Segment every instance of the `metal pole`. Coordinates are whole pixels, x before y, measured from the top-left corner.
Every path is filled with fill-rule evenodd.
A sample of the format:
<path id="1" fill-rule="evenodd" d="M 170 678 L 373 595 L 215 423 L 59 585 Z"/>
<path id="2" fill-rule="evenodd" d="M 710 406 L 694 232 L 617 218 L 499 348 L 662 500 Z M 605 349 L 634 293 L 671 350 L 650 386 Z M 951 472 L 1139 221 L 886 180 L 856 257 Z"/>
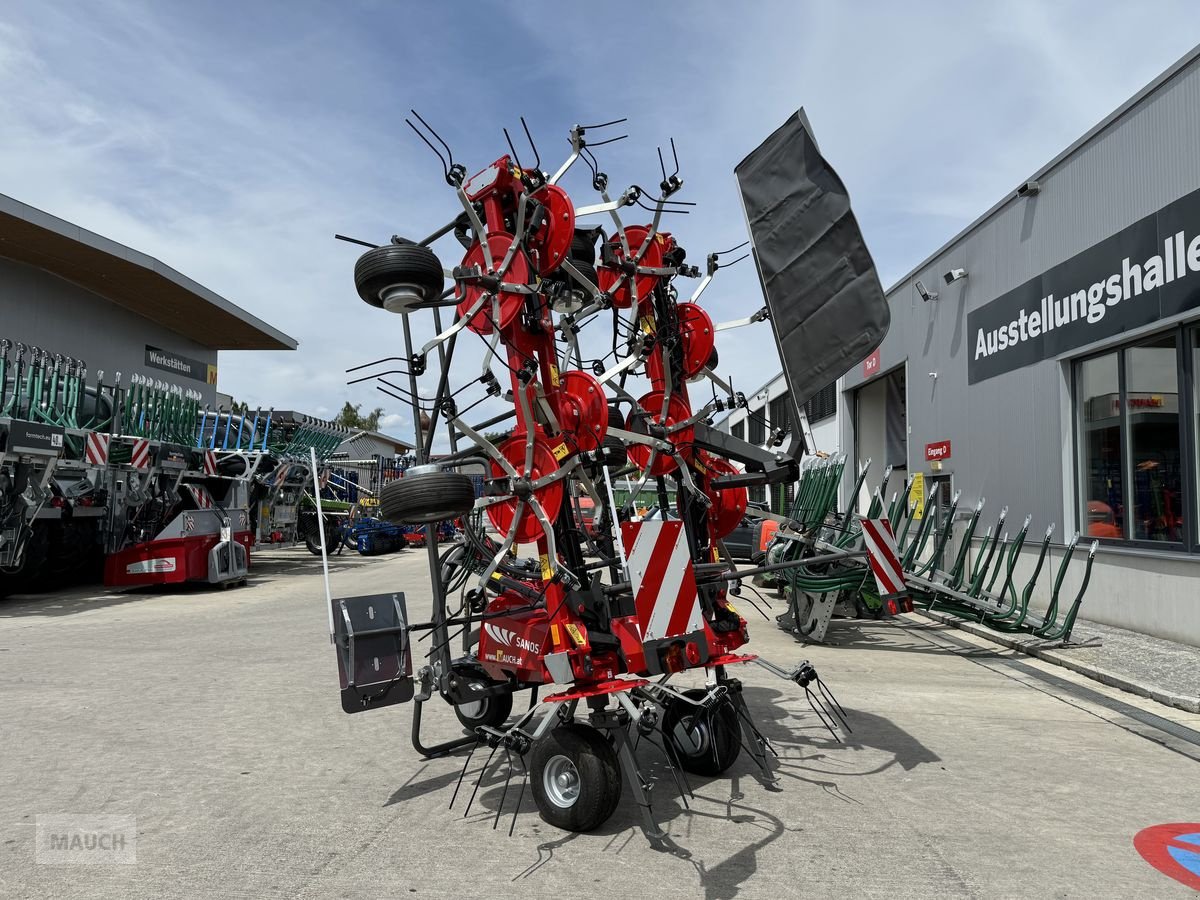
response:
<path id="1" fill-rule="evenodd" d="M 334 641 L 334 625 L 327 553 L 322 505 L 319 489 L 314 489 L 313 493 L 317 509 L 318 521 L 317 525 L 320 539 L 320 543 L 329 631 L 331 643 Z M 314 488 L 319 484 L 315 449 L 310 448 L 310 462 L 313 478 Z"/>

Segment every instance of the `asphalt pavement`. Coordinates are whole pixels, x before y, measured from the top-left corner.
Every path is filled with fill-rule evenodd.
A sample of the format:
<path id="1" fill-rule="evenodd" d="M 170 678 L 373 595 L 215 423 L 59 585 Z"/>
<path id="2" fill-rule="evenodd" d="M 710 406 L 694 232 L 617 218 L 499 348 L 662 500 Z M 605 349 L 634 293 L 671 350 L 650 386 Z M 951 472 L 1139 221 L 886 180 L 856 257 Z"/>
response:
<path id="1" fill-rule="evenodd" d="M 852 732 L 836 742 L 813 715 L 800 689 L 754 666 L 742 666 L 748 704 L 781 756 L 779 789 L 764 787 L 744 755 L 725 777 L 692 780 L 686 805 L 653 747 L 638 748 L 646 772 L 656 779 L 653 810 L 677 846 L 673 853 L 654 850 L 639 831 L 637 810 L 626 792 L 614 817 L 595 834 L 567 834 L 542 823 L 526 790 L 511 838 L 508 832 L 521 780 L 506 785 L 502 764 L 484 779 L 469 815 L 447 808 L 466 755 L 422 760 L 409 744 L 410 706 L 393 707 L 350 716 L 341 711 L 318 560 L 300 549 L 261 554 L 247 588 L 113 594 L 94 589 L 0 601 L 0 896 L 65 898 L 484 897 L 1186 897 L 1193 892 L 1150 867 L 1134 849 L 1133 835 L 1153 824 L 1200 820 L 1200 717 L 1101 685 L 1073 672 L 930 621 L 835 621 L 828 646 L 801 647 L 742 602 L 751 619 L 751 650 L 785 666 L 810 658 L 849 713 Z M 136 860 L 123 864 L 55 864 L 37 853 L 36 824 L 51 817 L 127 817 Z M 409 549 L 392 557 L 336 557 L 331 579 L 335 596 L 405 590 L 411 612 L 429 608 L 425 552 Z M 428 742 L 462 734 L 449 708 L 436 701 L 427 709 Z"/>

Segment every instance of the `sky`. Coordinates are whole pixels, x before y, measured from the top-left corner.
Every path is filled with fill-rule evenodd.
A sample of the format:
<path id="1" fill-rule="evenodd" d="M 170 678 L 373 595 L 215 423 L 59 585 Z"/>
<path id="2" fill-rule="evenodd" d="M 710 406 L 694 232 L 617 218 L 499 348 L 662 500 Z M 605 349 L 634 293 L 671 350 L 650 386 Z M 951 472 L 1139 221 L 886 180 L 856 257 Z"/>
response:
<path id="1" fill-rule="evenodd" d="M 223 352 L 219 388 L 253 407 L 291 408 L 331 418 L 346 401 L 385 408 L 384 430 L 411 439 L 411 415 L 369 385 L 347 386 L 347 367 L 402 353 L 401 318 L 367 306 L 355 294 L 352 272 L 361 248 L 332 239 L 336 232 L 382 244 L 394 234 L 420 239 L 452 219 L 458 208 L 437 160 L 403 122 L 413 107 L 440 132 L 469 172 L 478 171 L 506 152 L 502 128 L 518 131 L 525 115 L 548 171 L 565 158 L 570 126 L 626 117 L 629 139 L 595 151 L 615 190 L 660 180 L 655 148 L 675 138 L 685 185 L 678 197 L 699 205 L 666 224 L 695 261 L 747 239 L 732 168 L 795 110 L 804 106 L 824 154 L 844 180 L 885 289 L 1200 41 L 1200 9 L 1188 2 L 1127 4 L 1100 2 L 885 3 L 875 2 L 552 3 L 274 2 L 212 3 L 30 0 L 6 4 L 0 16 L 0 192 L 151 255 L 299 340 L 297 352 Z M 721 372 L 748 394 L 779 371 L 768 324 L 721 333 Z M 717 322 L 747 316 L 764 304 L 749 262 L 720 272 L 703 301 Z M 597 200 L 581 164 L 562 181 L 580 206 Z M 462 249 L 450 239 L 435 245 L 446 267 L 458 264 Z M 451 382 L 465 385 L 479 370 L 466 357 Z M 434 333 L 427 314 L 412 320 L 419 341 Z M 422 385 L 431 394 L 436 365 Z"/>

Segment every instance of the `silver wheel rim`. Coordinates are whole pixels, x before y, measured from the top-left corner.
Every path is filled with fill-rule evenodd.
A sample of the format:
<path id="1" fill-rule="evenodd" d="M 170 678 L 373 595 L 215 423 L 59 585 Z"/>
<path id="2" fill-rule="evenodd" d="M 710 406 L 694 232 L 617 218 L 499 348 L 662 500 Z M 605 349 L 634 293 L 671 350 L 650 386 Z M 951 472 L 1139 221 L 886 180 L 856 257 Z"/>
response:
<path id="1" fill-rule="evenodd" d="M 557 755 L 548 760 L 544 768 L 542 781 L 544 792 L 549 800 L 558 808 L 569 809 L 578 801 L 580 790 L 580 775 L 576 766 L 567 756 Z"/>
<path id="2" fill-rule="evenodd" d="M 700 756 L 706 753 L 711 743 L 708 726 L 699 716 L 688 718 L 683 718 L 676 724 L 673 735 L 675 744 L 683 755 L 689 757 Z"/>
<path id="3" fill-rule="evenodd" d="M 485 708 L 486 701 L 483 700 L 463 702 L 458 705 L 459 712 L 465 717 L 469 719 L 475 719 L 482 718 Z"/>

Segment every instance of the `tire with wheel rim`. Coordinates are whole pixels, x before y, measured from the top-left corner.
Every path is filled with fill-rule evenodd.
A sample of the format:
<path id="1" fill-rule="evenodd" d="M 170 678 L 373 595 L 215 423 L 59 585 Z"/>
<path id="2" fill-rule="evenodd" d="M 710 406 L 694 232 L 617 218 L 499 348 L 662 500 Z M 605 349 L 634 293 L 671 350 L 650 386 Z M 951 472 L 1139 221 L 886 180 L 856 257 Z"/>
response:
<path id="1" fill-rule="evenodd" d="M 677 699 L 666 707 L 662 720 L 662 732 L 678 758 L 679 764 L 685 771 L 702 776 L 715 776 L 727 770 L 738 758 L 741 748 L 739 720 L 731 701 L 725 698 L 709 711 Z M 691 689 L 684 692 L 684 696 L 699 701 L 708 694 L 704 689 Z"/>
<path id="2" fill-rule="evenodd" d="M 470 512 L 475 502 L 474 484 L 469 476 L 452 472 L 427 472 L 409 475 L 386 483 L 380 493 L 380 512 L 388 522 L 403 524 L 430 524 L 456 518 Z"/>
<path id="3" fill-rule="evenodd" d="M 444 275 L 440 261 L 431 249 L 417 244 L 388 244 L 367 251 L 356 262 L 354 276 L 356 288 L 361 298 L 368 304 L 394 312 L 405 312 L 417 304 L 438 298 L 443 288 Z"/>
<path id="4" fill-rule="evenodd" d="M 597 828 L 611 817 L 619 802 L 621 791 L 620 770 L 616 754 L 602 732 L 581 722 L 556 727 L 534 745 L 531 756 L 530 779 L 535 802 L 544 821 L 556 827 L 573 832 L 585 832 Z"/>
<path id="5" fill-rule="evenodd" d="M 472 732 L 479 726 L 497 727 L 507 720 L 511 712 L 513 704 L 513 695 L 509 693 L 487 696 L 478 700 L 458 704 L 454 707 L 456 716 L 463 727 Z M 479 629 L 473 629 L 468 639 L 468 649 L 477 648 L 479 639 Z"/>

